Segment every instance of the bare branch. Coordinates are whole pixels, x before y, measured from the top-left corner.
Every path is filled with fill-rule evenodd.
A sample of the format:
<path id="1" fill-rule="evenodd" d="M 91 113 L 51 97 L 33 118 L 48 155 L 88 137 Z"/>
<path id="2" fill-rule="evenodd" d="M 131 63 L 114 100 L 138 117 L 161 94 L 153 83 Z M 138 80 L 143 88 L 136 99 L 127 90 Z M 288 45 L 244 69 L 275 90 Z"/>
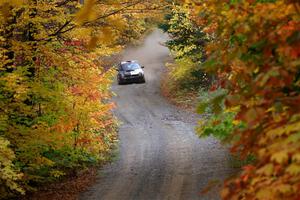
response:
<path id="1" fill-rule="evenodd" d="M 61 34 L 63 29 L 69 25 L 72 21 L 73 20 L 69 20 L 67 21 L 54 33 L 49 35 L 49 37 L 54 36 Z"/>
<path id="2" fill-rule="evenodd" d="M 98 20 L 102 20 L 108 17 L 121 13 L 123 14 L 127 12 L 125 11 L 130 11 L 127 13 L 143 13 L 143 10 L 160 11 L 162 10 L 162 6 L 161 8 L 157 7 L 151 7 L 153 8 L 149 7 L 139 9 L 131 8 L 137 5 L 146 2 L 142 0 L 138 0 L 134 2 L 126 1 L 127 2 L 123 2 L 120 4 L 124 6 L 123 7 L 109 12 L 98 17 L 94 20 L 92 21 L 88 21 L 82 24 L 82 26 L 90 26 L 94 24 L 100 25 L 99 24 Z M 79 26 L 75 24 L 72 24 L 68 29 L 67 27 L 71 24 L 72 20 L 68 20 L 54 33 L 49 35 L 49 37 L 56 36 L 63 34 L 72 30 L 77 27 Z M 67 3 L 74 0 L 67 0 L 63 2 L 66 3 Z M 99 3 L 103 4 L 104 3 L 99 1 Z M 103 24 L 103 22 L 100 23 Z"/>

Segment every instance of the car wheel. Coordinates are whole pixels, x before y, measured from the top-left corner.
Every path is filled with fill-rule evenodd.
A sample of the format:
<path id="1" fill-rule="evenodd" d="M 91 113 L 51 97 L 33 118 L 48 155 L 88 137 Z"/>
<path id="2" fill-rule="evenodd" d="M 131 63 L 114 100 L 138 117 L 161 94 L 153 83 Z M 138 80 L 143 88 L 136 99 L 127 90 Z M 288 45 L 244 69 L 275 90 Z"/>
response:
<path id="1" fill-rule="evenodd" d="M 118 85 L 122 85 L 123 84 L 123 80 L 122 82 L 121 78 L 118 77 L 117 82 L 118 80 Z"/>

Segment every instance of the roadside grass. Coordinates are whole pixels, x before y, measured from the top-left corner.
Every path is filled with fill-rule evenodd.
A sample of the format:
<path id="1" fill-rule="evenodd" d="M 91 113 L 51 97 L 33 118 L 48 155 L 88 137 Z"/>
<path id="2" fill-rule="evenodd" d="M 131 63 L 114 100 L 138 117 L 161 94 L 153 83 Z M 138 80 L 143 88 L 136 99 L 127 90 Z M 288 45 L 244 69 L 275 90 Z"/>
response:
<path id="1" fill-rule="evenodd" d="M 161 81 L 161 92 L 164 97 L 172 104 L 173 104 L 182 109 L 192 112 L 196 113 L 195 106 L 197 103 L 197 97 L 198 93 L 196 90 L 184 89 L 180 88 L 177 83 L 174 82 L 170 77 L 171 70 L 167 69 L 164 75 L 164 77 Z"/>
<path id="2" fill-rule="evenodd" d="M 92 167 L 88 168 L 75 172 L 77 173 L 70 174 L 54 182 L 48 183 L 37 188 L 36 187 L 36 191 L 29 192 L 26 196 L 21 197 L 17 197 L 13 200 L 55 200 L 59 199 L 68 200 L 77 200 L 78 198 L 79 193 L 83 192 L 84 191 L 95 182 L 97 173 L 97 167 Z"/>
<path id="3" fill-rule="evenodd" d="M 175 81 L 171 78 L 170 74 L 173 71 L 166 67 L 163 78 L 161 81 L 161 92 L 164 97 L 172 104 L 182 109 L 190 112 L 197 113 L 197 105 L 199 104 L 199 100 L 209 96 L 208 89 L 204 89 L 200 88 L 198 89 L 193 89 L 186 87 L 182 87 Z M 230 148 L 229 140 L 228 137 L 233 128 L 232 121 L 235 119 L 231 116 L 232 119 L 228 118 L 229 113 L 225 112 L 221 115 L 216 115 L 210 112 L 206 112 L 202 114 L 203 118 L 199 119 L 202 124 L 196 127 L 196 131 L 199 137 L 206 137 L 211 135 L 222 142 L 226 147 Z M 239 173 L 241 168 L 246 165 L 253 164 L 255 161 L 255 157 L 249 156 L 243 160 L 238 154 L 229 154 L 229 166 L 235 169 L 237 169 L 236 173 Z M 204 133 L 203 135 L 199 135 L 199 129 L 203 129 Z M 221 118 L 217 120 L 216 118 Z"/>
<path id="4" fill-rule="evenodd" d="M 238 169 L 240 169 L 244 166 L 254 164 L 256 160 L 257 159 L 253 156 L 248 156 L 247 158 L 243 159 L 241 159 L 239 155 L 233 155 L 231 154 L 229 158 L 229 163 L 230 167 Z"/>

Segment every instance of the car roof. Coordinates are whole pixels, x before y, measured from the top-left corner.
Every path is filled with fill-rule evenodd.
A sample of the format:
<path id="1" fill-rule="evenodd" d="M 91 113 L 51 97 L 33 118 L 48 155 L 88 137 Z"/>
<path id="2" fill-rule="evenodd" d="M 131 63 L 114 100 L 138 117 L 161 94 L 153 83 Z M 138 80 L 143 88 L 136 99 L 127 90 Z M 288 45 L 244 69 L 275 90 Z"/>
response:
<path id="1" fill-rule="evenodd" d="M 122 61 L 121 64 L 125 64 L 134 63 L 138 63 L 138 61 L 136 60 L 130 60 L 126 61 Z"/>

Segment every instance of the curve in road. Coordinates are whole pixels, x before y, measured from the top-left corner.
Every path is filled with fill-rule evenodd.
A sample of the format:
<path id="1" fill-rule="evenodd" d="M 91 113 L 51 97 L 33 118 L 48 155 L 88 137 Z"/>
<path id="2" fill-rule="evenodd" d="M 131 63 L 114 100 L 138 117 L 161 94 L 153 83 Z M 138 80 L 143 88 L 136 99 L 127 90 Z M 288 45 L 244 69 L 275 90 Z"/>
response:
<path id="1" fill-rule="evenodd" d="M 180 111 L 166 101 L 160 94 L 160 81 L 163 76 L 164 63 L 169 57 L 169 49 L 159 44 L 168 38 L 157 29 L 145 38 L 143 44 L 137 47 L 132 47 L 125 50 L 122 60 L 138 60 L 145 68 L 146 84 L 114 85 L 112 89 L 117 95 L 114 99 L 119 108 L 115 111 L 117 116 L 122 122 L 119 132 L 120 144 L 120 152 L 119 159 L 113 163 L 106 166 L 100 171 L 96 184 L 79 197 L 83 200 L 164 200 L 170 200 L 219 199 L 217 191 L 213 190 L 202 196 L 200 192 L 210 181 L 221 180 L 225 178 L 232 170 L 228 165 L 228 156 L 227 151 L 212 138 L 204 139 L 199 139 L 194 132 L 194 128 L 196 117 L 191 114 Z"/>

